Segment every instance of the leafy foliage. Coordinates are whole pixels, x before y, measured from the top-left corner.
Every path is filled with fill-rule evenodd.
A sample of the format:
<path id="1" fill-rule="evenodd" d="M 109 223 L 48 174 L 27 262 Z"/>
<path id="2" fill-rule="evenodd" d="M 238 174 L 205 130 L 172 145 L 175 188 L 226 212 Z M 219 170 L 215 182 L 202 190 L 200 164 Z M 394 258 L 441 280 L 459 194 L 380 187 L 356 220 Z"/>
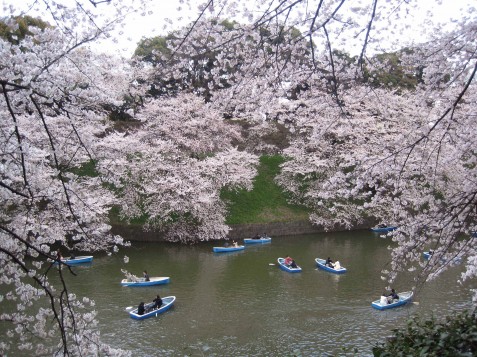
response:
<path id="1" fill-rule="evenodd" d="M 168 45 L 168 41 L 172 40 L 175 36 L 171 34 L 167 36 L 158 36 L 151 38 L 147 38 L 143 39 L 139 42 L 137 47 L 133 55 L 140 57 L 142 61 L 146 61 L 156 65 L 159 60 L 160 62 L 161 55 L 167 58 L 171 56 L 171 51 Z"/>
<path id="2" fill-rule="evenodd" d="M 405 356 L 428 356 L 451 357 L 468 357 L 477 355 L 477 317 L 475 311 L 471 313 L 465 311 L 454 315 L 446 317 L 445 321 L 440 322 L 433 318 L 429 320 L 423 320 L 416 317 L 409 321 L 406 328 L 394 330 L 394 334 L 384 343 L 376 345 L 373 349 L 373 356 L 378 357 Z"/>
<path id="3" fill-rule="evenodd" d="M 15 45 L 17 45 L 28 36 L 34 35 L 33 34 L 30 29 L 32 27 L 42 30 L 52 26 L 51 25 L 39 18 L 35 18 L 27 15 L 28 16 L 17 16 L 12 18 L 8 21 L 6 20 L 0 21 L 0 37 L 9 42 Z"/>
<path id="4" fill-rule="evenodd" d="M 370 61 L 374 62 L 372 71 L 365 70 L 363 77 L 365 82 L 369 83 L 375 87 L 379 87 L 400 88 L 410 90 L 416 89 L 417 85 L 423 82 L 422 76 L 424 69 L 422 66 L 412 67 L 406 67 L 401 59 L 406 53 L 409 54 L 410 50 L 406 49 L 398 52 L 378 54 L 374 56 Z"/>

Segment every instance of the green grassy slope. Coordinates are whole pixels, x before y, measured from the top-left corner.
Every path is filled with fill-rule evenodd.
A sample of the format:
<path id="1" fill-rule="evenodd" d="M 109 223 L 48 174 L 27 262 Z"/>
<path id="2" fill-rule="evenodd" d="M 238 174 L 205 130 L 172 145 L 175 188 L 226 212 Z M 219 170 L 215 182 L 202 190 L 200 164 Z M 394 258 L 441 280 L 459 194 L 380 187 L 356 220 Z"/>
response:
<path id="1" fill-rule="evenodd" d="M 309 210 L 302 206 L 291 205 L 286 202 L 287 196 L 279 186 L 275 183 L 274 178 L 279 172 L 279 165 L 286 160 L 281 156 L 276 155 L 274 156 L 262 156 L 260 159 L 260 165 L 258 169 L 258 175 L 254 181 L 254 186 L 252 191 L 241 190 L 237 192 L 225 191 L 221 192 L 221 198 L 226 201 L 229 209 L 229 213 L 226 222 L 228 224 L 269 223 L 274 222 L 287 222 L 308 219 Z"/>

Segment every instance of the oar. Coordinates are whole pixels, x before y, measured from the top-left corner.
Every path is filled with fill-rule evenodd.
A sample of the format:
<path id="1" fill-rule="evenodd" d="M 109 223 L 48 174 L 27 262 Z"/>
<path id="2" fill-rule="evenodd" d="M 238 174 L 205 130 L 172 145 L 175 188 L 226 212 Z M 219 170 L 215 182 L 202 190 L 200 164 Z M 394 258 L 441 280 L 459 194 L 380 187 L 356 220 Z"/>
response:
<path id="1" fill-rule="evenodd" d="M 134 309 L 134 307 L 133 306 L 129 306 L 125 308 L 125 311 L 129 312 L 130 311 Z"/>
<path id="2" fill-rule="evenodd" d="M 269 263 L 269 266 L 274 266 L 276 264 L 272 263 Z"/>
<path id="3" fill-rule="evenodd" d="M 415 301 L 413 301 L 412 304 L 417 305 L 419 305 L 419 302 Z"/>

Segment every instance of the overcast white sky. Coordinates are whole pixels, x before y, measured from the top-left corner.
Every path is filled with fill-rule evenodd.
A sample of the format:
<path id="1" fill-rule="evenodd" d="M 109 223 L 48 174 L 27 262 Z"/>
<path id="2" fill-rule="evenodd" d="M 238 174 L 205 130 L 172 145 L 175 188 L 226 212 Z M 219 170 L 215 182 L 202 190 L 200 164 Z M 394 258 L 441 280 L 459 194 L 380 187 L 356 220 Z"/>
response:
<path id="1" fill-rule="evenodd" d="M 173 18 L 178 15 L 177 9 L 179 0 L 156 0 L 151 9 L 154 12 L 154 16 L 142 18 L 139 16 L 131 18 L 125 30 L 125 34 L 120 44 L 125 54 L 132 55 L 139 40 L 144 37 L 151 37 L 165 34 L 163 27 L 165 18 Z M 462 9 L 466 9 L 468 5 L 477 3 L 475 0 L 443 0 L 441 5 L 438 0 L 410 0 L 418 2 L 421 9 L 419 13 L 412 15 L 407 31 L 409 39 L 418 42 L 423 40 L 422 36 L 417 37 L 413 34 L 423 30 L 427 26 L 426 21 L 429 17 L 429 13 L 432 13 L 434 21 L 438 21 L 446 24 L 450 24 L 462 15 Z M 194 18 L 198 15 L 198 11 L 187 11 L 182 10 L 179 14 L 188 14 L 190 18 Z M 177 28 L 191 22 L 183 20 L 172 24 Z"/>
<path id="2" fill-rule="evenodd" d="M 159 35 L 163 35 L 167 33 L 163 26 L 167 24 L 166 18 L 175 19 L 179 16 L 194 18 L 198 15 L 198 10 L 184 9 L 178 12 L 177 9 L 180 6 L 181 0 L 153 0 L 148 8 L 153 14 L 142 17 L 138 14 L 130 16 L 125 27 L 117 31 L 119 42 L 115 43 L 108 41 L 101 45 L 101 49 L 108 52 L 121 53 L 127 57 L 131 56 L 135 49 L 139 40 L 144 37 L 151 37 Z M 412 14 L 412 18 L 409 22 L 406 36 L 419 42 L 423 40 L 422 36 L 418 38 L 414 38 L 414 32 L 425 30 L 427 25 L 425 21 L 429 18 L 428 13 L 432 11 L 434 20 L 449 24 L 462 15 L 462 9 L 467 7 L 476 3 L 475 0 L 408 0 L 409 1 L 417 1 L 421 9 L 419 13 Z M 3 13 L 5 13 L 5 5 L 14 4 L 15 6 L 26 5 L 34 0 L 1 0 L 3 7 Z M 178 28 L 190 22 L 190 20 L 182 19 L 184 20 L 174 20 L 172 24 L 169 24 L 169 28 Z M 70 3 L 74 0 L 56 0 L 60 3 Z"/>

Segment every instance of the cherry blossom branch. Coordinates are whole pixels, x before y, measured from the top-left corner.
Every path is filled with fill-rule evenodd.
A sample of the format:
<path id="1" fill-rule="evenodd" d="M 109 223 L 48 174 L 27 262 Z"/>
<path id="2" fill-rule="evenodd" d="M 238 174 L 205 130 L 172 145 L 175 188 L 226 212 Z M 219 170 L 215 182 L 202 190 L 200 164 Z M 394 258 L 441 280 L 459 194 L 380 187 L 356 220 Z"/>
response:
<path id="1" fill-rule="evenodd" d="M 24 183 L 24 186 L 28 189 L 29 184 L 26 171 L 26 165 L 23 147 L 22 146 L 22 141 L 16 116 L 10 102 L 6 89 L 6 83 L 1 81 L 2 90 L 8 110 L 12 119 L 14 123 L 14 130 L 20 151 L 21 164 L 22 170 L 22 175 Z M 30 194 L 31 196 L 31 191 Z"/>
<path id="2" fill-rule="evenodd" d="M 319 12 L 323 3 L 323 0 L 320 0 L 320 2 L 317 7 L 315 14 L 310 25 L 308 35 L 309 41 L 311 48 L 312 62 L 314 66 L 314 67 L 316 71 L 317 66 L 316 62 L 315 47 L 313 39 L 313 35 L 314 31 L 313 29 L 317 18 L 318 18 L 319 14 Z"/>
<path id="3" fill-rule="evenodd" d="M 11 187 L 0 181 L 0 186 L 5 188 L 11 192 L 15 194 L 23 197 L 28 199 L 31 197 Z"/>
<path id="4" fill-rule="evenodd" d="M 32 77 L 31 81 L 36 82 L 41 75 L 45 72 L 49 70 L 48 69 L 70 53 L 87 43 L 94 41 L 99 37 L 100 33 L 96 33 L 93 37 L 87 38 L 84 39 L 76 43 L 67 49 L 62 53 L 59 54 L 43 66 L 41 70 L 36 75 Z"/>
<path id="5" fill-rule="evenodd" d="M 67 206 L 73 218 L 76 222 L 80 230 L 86 235 L 88 234 L 85 230 L 73 208 L 73 206 L 70 197 L 69 192 L 66 186 L 66 181 L 63 175 L 62 170 L 59 164 L 56 152 L 54 141 L 47 124 L 40 106 L 35 99 L 31 93 L 30 98 L 36 109 L 41 120 L 46 134 L 49 140 L 49 143 L 52 150 L 52 154 L 54 159 L 55 166 L 58 171 L 58 177 L 64 190 Z"/>
<path id="6" fill-rule="evenodd" d="M 51 309 L 54 315 L 54 319 L 58 324 L 61 336 L 62 343 L 63 347 L 63 355 L 69 355 L 65 324 L 63 318 L 63 309 L 60 310 L 62 314 L 59 314 L 56 308 L 55 298 L 53 292 L 49 289 L 47 285 L 37 277 L 33 276 L 32 278 L 42 289 L 47 295 L 49 299 Z M 30 271 L 29 270 L 24 263 L 20 260 L 11 252 L 7 250 L 0 246 L 0 251 L 7 255 L 12 261 L 26 273 Z M 65 283 L 63 279 L 61 279 L 64 289 L 66 289 Z"/>
<path id="7" fill-rule="evenodd" d="M 444 112 L 433 124 L 426 135 L 423 135 L 418 139 L 412 143 L 401 148 L 380 159 L 371 166 L 379 165 L 392 157 L 396 157 L 400 153 L 409 150 L 406 155 L 404 162 L 401 166 L 402 166 L 401 174 L 413 151 L 420 143 L 428 138 L 430 133 L 437 127 L 440 122 L 446 118 L 450 112 L 450 118 L 452 119 L 459 103 L 461 102 L 464 96 L 473 80 L 477 71 L 477 61 L 464 87 L 457 97 L 453 102 L 451 106 L 444 111 Z"/>
<path id="8" fill-rule="evenodd" d="M 281 9 L 280 8 L 280 7 L 288 2 L 287 0 L 283 0 L 281 3 L 276 6 L 273 10 L 269 11 L 265 11 L 260 19 L 255 22 L 254 28 L 256 29 L 276 18 L 281 14 L 285 12 L 290 10 L 298 4 L 304 1 L 302 0 L 297 0 L 286 6 Z M 265 17 L 269 15 L 268 19 Z"/>
<path id="9" fill-rule="evenodd" d="M 72 275 L 76 275 L 76 273 L 72 270 L 70 266 L 60 261 L 58 261 L 57 257 L 51 254 L 48 254 L 43 251 L 33 244 L 28 241 L 17 234 L 12 230 L 2 224 L 0 224 L 0 230 L 2 230 L 9 235 L 23 244 L 29 249 L 30 249 L 36 252 L 41 256 L 52 261 L 50 265 L 50 267 L 54 265 L 56 261 L 58 263 L 57 264 L 66 266 L 69 270 Z"/>
<path id="10" fill-rule="evenodd" d="M 370 20 L 367 26 L 367 29 L 365 39 L 362 48 L 361 53 L 358 60 L 358 66 L 360 66 L 362 71 L 364 63 L 363 59 L 366 49 L 369 39 L 369 37 L 374 19 L 376 14 L 377 0 L 373 0 L 373 9 Z"/>
<path id="11" fill-rule="evenodd" d="M 177 52 L 185 42 L 186 40 L 193 31 L 196 25 L 209 7 L 213 4 L 213 0 L 209 0 L 209 2 L 204 6 L 199 15 L 192 24 L 185 35 L 182 39 L 178 46 L 176 47 L 169 57 L 170 58 L 172 58 Z"/>
<path id="12" fill-rule="evenodd" d="M 327 27 L 323 25 L 323 31 L 324 31 L 327 42 L 327 47 L 328 49 L 331 68 L 331 72 L 332 76 L 330 80 L 331 84 L 331 92 L 343 115 L 344 113 L 343 106 L 343 102 L 340 100 L 338 90 L 338 86 L 335 68 L 332 50 L 328 32 L 326 28 Z"/>

